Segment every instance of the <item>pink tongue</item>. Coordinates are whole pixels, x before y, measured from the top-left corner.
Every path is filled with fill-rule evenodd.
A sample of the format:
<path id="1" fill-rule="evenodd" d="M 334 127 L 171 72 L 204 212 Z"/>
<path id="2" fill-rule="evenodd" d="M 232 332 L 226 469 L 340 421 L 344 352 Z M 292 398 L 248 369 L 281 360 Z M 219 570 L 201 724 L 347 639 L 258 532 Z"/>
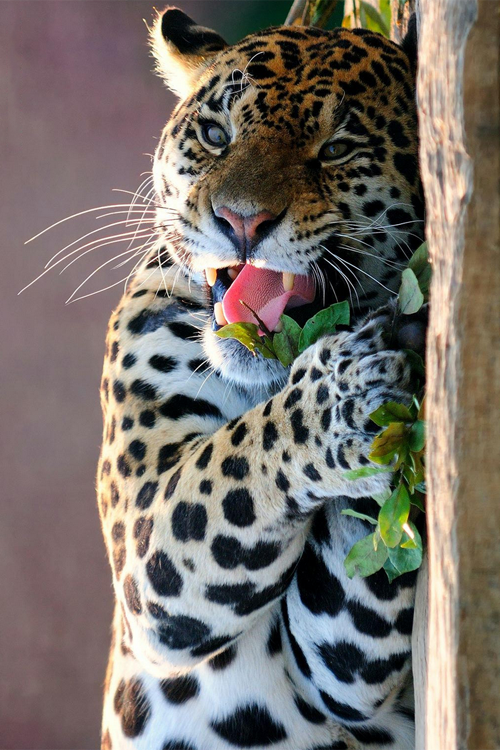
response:
<path id="1" fill-rule="evenodd" d="M 296 307 L 312 302 L 315 296 L 315 285 L 313 279 L 307 276 L 295 276 L 293 291 L 285 291 L 282 281 L 282 273 L 259 268 L 246 264 L 225 294 L 222 302 L 224 314 L 228 323 L 241 322 L 258 323 L 248 307 L 255 311 L 269 331 L 273 331 L 285 309 Z M 246 303 L 247 307 L 241 304 L 240 300 Z"/>

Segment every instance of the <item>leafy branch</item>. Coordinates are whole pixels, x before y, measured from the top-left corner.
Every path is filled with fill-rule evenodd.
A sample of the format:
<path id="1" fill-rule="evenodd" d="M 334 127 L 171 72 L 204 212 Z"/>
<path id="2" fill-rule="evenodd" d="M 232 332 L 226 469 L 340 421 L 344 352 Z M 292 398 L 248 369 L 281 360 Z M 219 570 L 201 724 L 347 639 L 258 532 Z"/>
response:
<path id="1" fill-rule="evenodd" d="M 370 415 L 370 419 L 380 427 L 384 428 L 373 440 L 370 453 L 368 457 L 374 465 L 347 472 L 344 477 L 353 481 L 389 471 L 393 472 L 393 489 L 374 497 L 380 508 L 377 519 L 348 509 L 341 512 L 369 522 L 375 526 L 374 532 L 358 541 L 351 549 L 345 561 L 346 572 L 350 578 L 357 574 L 365 578 L 383 568 L 391 582 L 399 575 L 418 569 L 422 561 L 423 551 L 422 539 L 411 517 L 413 505 L 417 512 L 424 511 L 425 493 L 425 449 L 426 437 L 425 414 L 425 396 L 422 389 L 420 393 L 413 396 L 410 406 L 390 401 L 382 405 Z M 432 270 L 428 260 L 426 243 L 423 243 L 413 255 L 403 273 L 398 298 L 399 313 L 409 315 L 417 313 L 427 300 Z M 417 374 L 424 375 L 424 364 L 417 354 L 411 352 L 411 362 Z"/>
<path id="2" fill-rule="evenodd" d="M 365 0 L 353 0 L 350 12 L 343 17 L 342 26 L 349 28 L 360 26 L 380 33 L 390 38 L 391 13 L 390 0 L 379 0 L 378 8 Z M 338 5 L 338 0 L 294 0 L 286 19 L 284 25 L 292 25 L 311 26 L 321 28 L 326 28 Z"/>
<path id="3" fill-rule="evenodd" d="M 266 332 L 263 336 L 259 335 L 259 330 L 267 330 L 257 314 L 242 302 L 253 314 L 258 323 L 235 323 L 229 324 L 220 329 L 215 333 L 222 338 L 235 338 L 250 350 L 254 355 L 258 352 L 266 358 L 279 360 L 283 366 L 289 367 L 298 355 L 324 335 L 335 333 L 337 325 L 348 325 L 350 321 L 350 311 L 348 301 L 340 302 L 322 310 L 307 321 L 303 328 L 289 316 L 283 314 L 280 318 L 282 329 L 279 333 Z"/>
<path id="4" fill-rule="evenodd" d="M 350 578 L 357 574 L 365 578 L 383 568 L 391 582 L 399 575 L 416 569 L 421 565 L 423 550 L 421 537 L 410 516 L 412 504 L 419 511 L 424 511 L 425 487 L 425 435 L 424 404 L 414 396 L 410 407 L 394 402 L 387 402 L 370 415 L 372 422 L 386 428 L 374 438 L 369 456 L 370 461 L 380 466 L 369 466 L 344 473 L 347 479 L 354 480 L 390 471 L 394 472 L 393 489 L 374 497 L 380 508 L 377 519 L 349 509 L 341 511 L 345 515 L 350 515 L 372 523 L 375 528 L 373 533 L 357 542 L 350 551 L 345 561 L 346 572 Z"/>
<path id="5" fill-rule="evenodd" d="M 360 540 L 353 546 L 345 560 L 345 565 L 348 576 L 368 576 L 383 568 L 391 582 L 399 575 L 417 569 L 422 561 L 423 550 L 421 537 L 413 521 L 414 514 L 424 510 L 425 492 L 425 395 L 422 387 L 414 396 L 410 405 L 393 402 L 385 403 L 370 415 L 370 419 L 383 430 L 374 437 L 368 457 L 373 464 L 344 473 L 347 480 L 354 481 L 384 473 L 393 472 L 392 490 L 374 497 L 380 508 L 377 518 L 346 509 L 341 513 L 369 522 L 375 527 L 373 532 Z M 296 357 L 322 336 L 335 333 L 338 325 L 349 325 L 350 317 L 349 302 L 343 301 L 322 310 L 306 322 L 303 328 L 286 314 L 281 316 L 282 329 L 278 334 L 269 332 L 256 313 L 252 311 L 257 323 L 235 323 L 224 326 L 216 334 L 223 338 L 235 338 L 256 355 L 260 354 L 269 359 L 278 359 L 285 368 L 293 363 Z M 424 242 L 413 255 L 402 275 L 398 298 L 398 312 L 403 315 L 412 315 L 418 312 L 428 299 L 431 271 Z M 406 350 L 415 374 L 423 378 L 425 374 L 424 364 L 417 352 Z M 267 331 L 261 336 L 259 330 Z"/>

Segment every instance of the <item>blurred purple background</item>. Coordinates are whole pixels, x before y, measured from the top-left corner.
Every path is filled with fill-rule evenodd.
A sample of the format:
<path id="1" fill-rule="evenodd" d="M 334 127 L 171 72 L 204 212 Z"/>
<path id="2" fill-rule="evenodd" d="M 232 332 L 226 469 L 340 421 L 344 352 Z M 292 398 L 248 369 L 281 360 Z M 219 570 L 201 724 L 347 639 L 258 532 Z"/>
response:
<path id="1" fill-rule="evenodd" d="M 94 206 L 128 201 L 128 196 L 112 192 L 112 188 L 135 189 L 148 169 L 158 136 L 175 101 L 152 73 L 143 18 L 151 20 L 153 2 L 61 0 L 4 0 L 0 5 L 0 127 L 2 240 L 1 347 L 2 386 L 1 393 L 0 610 L 0 749 L 85 750 L 98 747 L 101 703 L 112 609 L 111 579 L 101 537 L 94 494 L 94 475 L 102 432 L 98 392 L 107 320 L 120 295 L 120 286 L 66 307 L 63 302 L 96 266 L 111 257 L 111 245 L 74 264 L 61 277 L 54 270 L 18 297 L 17 292 L 34 278 L 57 250 L 97 226 L 92 215 L 71 221 L 24 247 L 24 241 L 58 219 Z M 285 19 L 289 0 L 200 0 L 177 3 L 201 23 L 215 27 L 232 42 L 253 30 Z M 121 278 L 118 271 L 98 274 L 86 291 L 95 291 Z"/>

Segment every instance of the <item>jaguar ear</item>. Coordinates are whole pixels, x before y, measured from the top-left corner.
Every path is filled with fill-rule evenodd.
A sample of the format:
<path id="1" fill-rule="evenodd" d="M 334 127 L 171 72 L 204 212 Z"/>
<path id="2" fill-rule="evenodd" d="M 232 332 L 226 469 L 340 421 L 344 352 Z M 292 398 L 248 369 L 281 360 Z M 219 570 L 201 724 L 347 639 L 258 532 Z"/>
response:
<path id="1" fill-rule="evenodd" d="M 416 13 L 413 13 L 410 17 L 408 23 L 407 32 L 401 43 L 401 46 L 408 58 L 412 67 L 414 73 L 416 73 L 418 52 L 418 34 Z"/>
<path id="2" fill-rule="evenodd" d="M 161 13 L 158 13 L 150 30 L 150 42 L 153 55 L 156 61 L 156 70 L 171 90 L 181 98 L 186 98 L 193 90 L 201 72 L 207 67 L 213 57 L 229 45 L 214 31 L 199 25 L 183 12 L 176 8 L 170 7 Z"/>

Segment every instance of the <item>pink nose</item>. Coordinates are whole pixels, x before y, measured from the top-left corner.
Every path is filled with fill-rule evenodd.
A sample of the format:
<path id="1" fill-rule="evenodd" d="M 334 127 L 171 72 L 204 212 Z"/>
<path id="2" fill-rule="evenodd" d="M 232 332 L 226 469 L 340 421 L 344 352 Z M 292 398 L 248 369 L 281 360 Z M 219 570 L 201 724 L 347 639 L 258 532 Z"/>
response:
<path id="1" fill-rule="evenodd" d="M 278 217 L 274 214 L 268 211 L 264 211 L 248 216 L 243 216 L 234 212 L 226 206 L 222 206 L 214 209 L 214 214 L 219 220 L 219 224 L 224 232 L 225 231 L 240 250 L 250 249 L 265 235 L 266 231 L 272 228 Z"/>

